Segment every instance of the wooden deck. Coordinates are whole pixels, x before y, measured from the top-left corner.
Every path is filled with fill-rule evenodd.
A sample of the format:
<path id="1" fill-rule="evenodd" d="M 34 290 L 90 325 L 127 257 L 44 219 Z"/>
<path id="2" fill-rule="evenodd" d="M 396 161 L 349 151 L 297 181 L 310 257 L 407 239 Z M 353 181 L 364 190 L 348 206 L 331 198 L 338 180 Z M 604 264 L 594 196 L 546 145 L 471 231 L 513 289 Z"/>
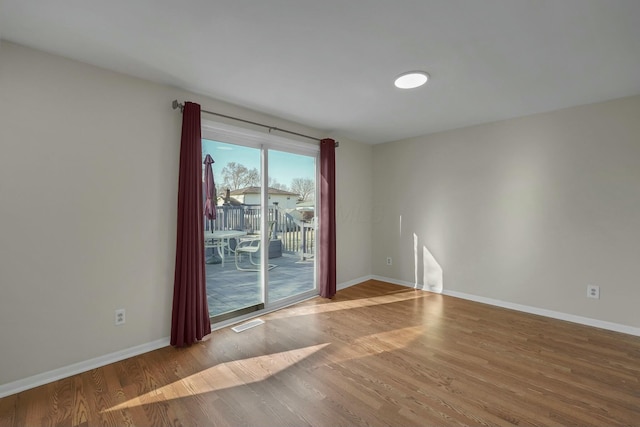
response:
<path id="1" fill-rule="evenodd" d="M 237 309 L 249 306 L 261 302 L 261 291 L 258 272 L 237 270 L 233 256 L 227 255 L 224 267 L 220 264 L 206 264 L 207 292 L 210 316 L 219 315 Z M 314 286 L 314 264 L 312 260 L 302 261 L 299 254 L 292 254 L 285 253 L 280 257 L 269 259 L 269 263 L 277 266 L 269 271 L 269 300 L 274 301 L 311 290 Z M 242 265 L 247 265 L 246 258 Z"/>

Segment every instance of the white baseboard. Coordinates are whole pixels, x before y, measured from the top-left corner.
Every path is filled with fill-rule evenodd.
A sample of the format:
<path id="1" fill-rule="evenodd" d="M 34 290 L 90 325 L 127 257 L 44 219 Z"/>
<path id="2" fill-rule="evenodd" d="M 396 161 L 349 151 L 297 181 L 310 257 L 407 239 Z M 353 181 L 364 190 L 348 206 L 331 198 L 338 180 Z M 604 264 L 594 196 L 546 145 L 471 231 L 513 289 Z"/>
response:
<path id="1" fill-rule="evenodd" d="M 359 278 L 355 279 L 345 282 L 336 285 L 337 290 L 341 290 L 360 283 L 373 279 L 374 277 L 370 275 L 366 276 L 363 276 Z"/>
<path id="2" fill-rule="evenodd" d="M 373 275 L 375 276 L 371 276 L 372 279 L 389 283 L 407 287 L 415 289 L 424 290 L 422 285 L 400 280 L 390 278 L 381 276 L 379 276 Z"/>
<path id="3" fill-rule="evenodd" d="M 161 348 L 168 346 L 170 342 L 169 336 L 155 341 L 143 344 L 84 361 L 46 372 L 34 375 L 20 380 L 0 385 L 0 398 L 8 396 L 26 390 L 93 369 Z"/>
<path id="4" fill-rule="evenodd" d="M 579 316 L 515 303 L 454 291 L 449 291 L 444 289 L 441 294 L 481 303 L 528 313 L 561 320 L 612 331 L 624 333 L 629 335 L 640 336 L 640 328 L 636 327 Z M 424 290 L 420 284 L 416 285 L 412 283 L 384 277 L 380 276 L 372 276 L 373 279 L 416 289 Z"/>

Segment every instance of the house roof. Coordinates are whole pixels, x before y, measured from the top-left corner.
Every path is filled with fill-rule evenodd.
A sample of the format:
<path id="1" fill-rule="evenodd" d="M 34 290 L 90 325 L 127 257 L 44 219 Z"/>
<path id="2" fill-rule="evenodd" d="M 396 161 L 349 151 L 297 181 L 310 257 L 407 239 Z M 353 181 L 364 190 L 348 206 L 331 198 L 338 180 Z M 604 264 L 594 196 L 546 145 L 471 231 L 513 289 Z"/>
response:
<path id="1" fill-rule="evenodd" d="M 240 201 L 233 197 L 230 197 L 228 203 L 232 206 L 239 206 L 244 204 L 240 202 Z M 219 196 L 217 197 L 218 203 L 224 203 L 226 202 L 226 198 L 223 196 Z"/>
<path id="2" fill-rule="evenodd" d="M 237 189 L 230 192 L 231 195 L 238 195 L 257 194 L 261 194 L 261 187 L 253 186 L 247 187 L 241 189 Z M 268 194 L 273 195 L 283 195 L 294 196 L 298 197 L 299 195 L 295 193 L 284 190 L 268 187 Z"/>

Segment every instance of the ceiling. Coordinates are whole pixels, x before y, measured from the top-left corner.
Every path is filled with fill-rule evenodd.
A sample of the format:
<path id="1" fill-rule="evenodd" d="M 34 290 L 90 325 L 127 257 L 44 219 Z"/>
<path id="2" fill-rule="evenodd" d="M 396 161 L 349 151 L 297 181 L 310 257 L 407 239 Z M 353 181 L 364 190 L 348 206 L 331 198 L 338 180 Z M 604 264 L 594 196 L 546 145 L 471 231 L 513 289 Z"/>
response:
<path id="1" fill-rule="evenodd" d="M 326 131 L 329 135 L 370 143 L 379 143 L 477 124 L 627 96 L 640 94 L 640 0 L 392 0 L 181 0 L 0 0 L 0 38 L 124 73 L 178 87 Z M 426 70 L 432 78 L 424 87 L 412 90 L 395 89 L 392 82 L 398 74 L 412 70 Z"/>

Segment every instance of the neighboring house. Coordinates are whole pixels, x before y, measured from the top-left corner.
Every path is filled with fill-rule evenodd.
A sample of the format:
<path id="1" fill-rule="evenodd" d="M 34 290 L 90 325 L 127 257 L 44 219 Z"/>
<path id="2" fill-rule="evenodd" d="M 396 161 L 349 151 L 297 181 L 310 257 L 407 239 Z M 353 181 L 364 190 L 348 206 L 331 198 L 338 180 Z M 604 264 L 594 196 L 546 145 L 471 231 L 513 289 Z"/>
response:
<path id="1" fill-rule="evenodd" d="M 242 202 L 231 196 L 230 190 L 226 188 L 226 191 L 222 192 L 221 190 L 219 194 L 217 194 L 216 205 L 221 206 L 225 205 L 236 206 L 241 206 Z"/>
<path id="2" fill-rule="evenodd" d="M 269 205 L 273 205 L 274 203 L 278 203 L 278 206 L 283 209 L 294 209 L 298 200 L 299 195 L 296 193 L 269 187 L 268 190 Z M 261 187 L 247 187 L 240 189 L 234 190 L 230 192 L 230 196 L 242 203 L 248 205 L 260 205 L 260 199 Z"/>

